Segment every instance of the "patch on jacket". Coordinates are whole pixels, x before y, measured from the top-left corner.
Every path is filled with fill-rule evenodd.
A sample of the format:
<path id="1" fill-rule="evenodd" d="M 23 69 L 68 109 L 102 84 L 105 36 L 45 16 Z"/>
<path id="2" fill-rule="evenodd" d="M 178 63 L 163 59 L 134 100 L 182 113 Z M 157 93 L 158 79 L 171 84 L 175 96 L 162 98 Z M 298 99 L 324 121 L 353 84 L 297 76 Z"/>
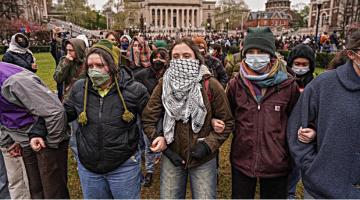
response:
<path id="1" fill-rule="evenodd" d="M 275 106 L 275 111 L 279 112 L 280 110 L 281 112 L 281 107 L 279 106 Z"/>

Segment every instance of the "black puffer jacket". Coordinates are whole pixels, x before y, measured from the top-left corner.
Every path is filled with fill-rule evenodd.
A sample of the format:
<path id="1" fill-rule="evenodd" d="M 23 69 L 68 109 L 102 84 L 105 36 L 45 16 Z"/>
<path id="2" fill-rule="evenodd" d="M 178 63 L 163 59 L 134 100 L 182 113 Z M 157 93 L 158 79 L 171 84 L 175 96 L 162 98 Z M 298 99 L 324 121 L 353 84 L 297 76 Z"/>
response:
<path id="1" fill-rule="evenodd" d="M 34 60 L 33 55 L 27 52 L 24 54 L 14 52 L 10 51 L 7 51 L 4 55 L 2 59 L 3 62 L 5 62 L 17 65 L 31 71 L 35 73 L 37 71 L 32 69 L 32 65 L 35 61 Z"/>
<path id="2" fill-rule="evenodd" d="M 205 63 L 208 68 L 212 74 L 221 84 L 224 88 L 225 88 L 229 80 L 228 76 L 224 67 L 221 61 L 213 56 L 207 55 L 205 57 Z"/>
<path id="3" fill-rule="evenodd" d="M 159 78 L 156 77 L 156 71 L 151 67 L 149 68 L 145 68 L 138 72 L 139 73 L 134 74 L 134 78 L 141 83 L 147 88 L 149 93 L 151 94 L 156 85 L 158 84 Z"/>
<path id="4" fill-rule="evenodd" d="M 124 109 L 115 86 L 114 85 L 105 97 L 101 97 L 97 91 L 91 87 L 92 84 L 89 80 L 89 85 L 87 103 L 87 124 L 84 126 L 80 126 L 76 133 L 77 144 L 80 162 L 89 170 L 96 173 L 106 173 L 114 170 L 127 160 L 137 151 L 139 138 L 140 135 L 138 126 L 135 119 L 128 123 L 122 120 L 122 116 Z M 129 72 L 121 67 L 119 75 L 119 86 L 127 106 L 128 110 L 136 116 L 140 116 L 149 98 L 146 88 L 138 82 L 134 81 Z M 83 110 L 85 83 L 85 79 L 80 79 L 74 85 L 70 97 L 64 104 L 69 121 L 75 120 Z"/>

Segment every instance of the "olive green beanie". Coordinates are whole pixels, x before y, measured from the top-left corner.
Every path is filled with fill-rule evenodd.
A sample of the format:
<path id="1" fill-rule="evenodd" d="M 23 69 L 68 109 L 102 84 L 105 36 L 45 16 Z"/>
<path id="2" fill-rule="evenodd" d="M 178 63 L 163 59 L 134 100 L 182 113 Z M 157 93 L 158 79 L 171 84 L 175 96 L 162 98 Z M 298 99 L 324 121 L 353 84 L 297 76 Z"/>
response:
<path id="1" fill-rule="evenodd" d="M 243 54 L 244 56 L 248 50 L 254 48 L 260 49 L 272 55 L 270 56 L 276 57 L 275 53 L 276 51 L 275 41 L 275 37 L 270 28 L 268 27 L 261 27 L 257 28 L 248 28 L 247 33 L 247 35 L 244 41 L 244 45 Z"/>
<path id="2" fill-rule="evenodd" d="M 120 49 L 116 46 L 112 44 L 109 40 L 103 39 L 99 41 L 99 42 L 92 46 L 92 48 L 100 48 L 108 52 L 112 57 L 113 58 L 116 65 L 117 67 L 119 63 L 120 52 Z"/>

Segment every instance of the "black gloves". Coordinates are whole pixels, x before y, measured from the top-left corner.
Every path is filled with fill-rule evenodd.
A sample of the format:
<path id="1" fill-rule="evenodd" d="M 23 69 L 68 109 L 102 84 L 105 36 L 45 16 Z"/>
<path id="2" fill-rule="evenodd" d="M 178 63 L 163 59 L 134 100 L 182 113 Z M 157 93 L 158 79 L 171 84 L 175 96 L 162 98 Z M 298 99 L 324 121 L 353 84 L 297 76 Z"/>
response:
<path id="1" fill-rule="evenodd" d="M 179 166 L 184 166 L 185 164 L 185 162 L 183 158 L 176 153 L 174 152 L 169 148 L 167 148 L 163 153 L 174 165 L 174 166 L 178 167 Z"/>
<path id="2" fill-rule="evenodd" d="M 192 149 L 191 147 L 190 153 L 191 157 L 197 160 L 200 160 L 207 156 L 211 154 L 211 150 L 207 144 L 205 142 L 201 141 L 200 140 Z"/>

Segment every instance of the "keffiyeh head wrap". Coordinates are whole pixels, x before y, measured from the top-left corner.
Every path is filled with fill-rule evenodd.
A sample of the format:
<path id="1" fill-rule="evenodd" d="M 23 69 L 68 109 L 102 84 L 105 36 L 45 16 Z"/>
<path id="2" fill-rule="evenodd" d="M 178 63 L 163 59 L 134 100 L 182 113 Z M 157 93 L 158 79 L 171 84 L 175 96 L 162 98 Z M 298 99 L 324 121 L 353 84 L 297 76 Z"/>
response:
<path id="1" fill-rule="evenodd" d="M 192 130 L 196 133 L 200 131 L 204 123 L 207 112 L 203 99 L 201 89 L 202 88 L 201 81 L 204 74 L 209 74 L 207 67 L 200 64 L 199 60 L 181 59 L 170 60 L 170 66 L 164 74 L 163 83 L 162 103 L 163 103 L 165 110 L 165 114 L 163 122 L 163 128 L 165 139 L 169 145 L 174 139 L 175 122 L 179 120 L 186 124 L 191 119 Z"/>

